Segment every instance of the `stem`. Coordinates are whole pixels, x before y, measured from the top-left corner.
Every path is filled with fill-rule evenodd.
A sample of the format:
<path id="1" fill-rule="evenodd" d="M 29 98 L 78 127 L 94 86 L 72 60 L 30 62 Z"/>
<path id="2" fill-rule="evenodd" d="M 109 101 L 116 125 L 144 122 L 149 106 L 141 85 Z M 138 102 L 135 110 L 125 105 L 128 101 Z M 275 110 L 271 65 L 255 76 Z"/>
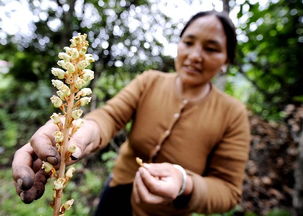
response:
<path id="1" fill-rule="evenodd" d="M 71 126 L 72 118 L 71 113 L 72 115 L 72 111 L 74 104 L 74 93 L 72 93 L 69 99 L 67 109 L 63 131 L 63 135 L 64 139 L 62 145 L 60 149 L 60 155 L 61 159 L 60 164 L 58 176 L 58 178 L 65 178 L 66 158 L 65 156 L 69 139 L 69 130 Z M 58 216 L 60 210 L 62 197 L 63 195 L 63 189 L 59 189 L 61 190 L 56 190 L 56 195 L 54 199 L 54 203 L 53 210 L 54 208 L 53 215 L 54 216 Z"/>

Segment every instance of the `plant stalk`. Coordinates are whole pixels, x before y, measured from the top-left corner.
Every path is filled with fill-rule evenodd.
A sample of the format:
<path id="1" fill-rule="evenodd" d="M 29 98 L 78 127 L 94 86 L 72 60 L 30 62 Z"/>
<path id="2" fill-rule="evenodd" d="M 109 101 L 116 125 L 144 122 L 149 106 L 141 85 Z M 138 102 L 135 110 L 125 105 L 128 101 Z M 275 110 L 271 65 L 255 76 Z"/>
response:
<path id="1" fill-rule="evenodd" d="M 60 149 L 60 157 L 61 157 L 59 170 L 58 173 L 58 178 L 65 178 L 66 159 L 66 155 L 67 147 L 69 139 L 69 129 L 71 128 L 72 118 L 71 113 L 72 115 L 72 111 L 74 104 L 74 93 L 72 93 L 69 99 L 67 109 L 63 131 L 63 135 L 64 139 L 62 145 Z M 54 208 L 53 215 L 54 216 L 59 216 L 63 191 L 63 187 L 62 189 L 56 190 L 56 195 L 54 199 L 54 203 L 53 210 Z"/>

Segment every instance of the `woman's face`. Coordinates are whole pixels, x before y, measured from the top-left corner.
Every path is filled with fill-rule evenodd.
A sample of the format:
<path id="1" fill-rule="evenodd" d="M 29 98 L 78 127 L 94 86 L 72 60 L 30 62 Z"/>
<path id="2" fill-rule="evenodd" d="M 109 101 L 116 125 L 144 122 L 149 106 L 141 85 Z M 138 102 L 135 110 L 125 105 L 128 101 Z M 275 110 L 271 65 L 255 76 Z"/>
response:
<path id="1" fill-rule="evenodd" d="M 221 69 L 227 62 L 227 57 L 226 36 L 221 22 L 213 15 L 201 17 L 193 21 L 184 32 L 178 44 L 177 56 L 175 60 L 176 71 L 177 71 L 183 84 L 191 86 L 201 86 L 209 82 Z"/>

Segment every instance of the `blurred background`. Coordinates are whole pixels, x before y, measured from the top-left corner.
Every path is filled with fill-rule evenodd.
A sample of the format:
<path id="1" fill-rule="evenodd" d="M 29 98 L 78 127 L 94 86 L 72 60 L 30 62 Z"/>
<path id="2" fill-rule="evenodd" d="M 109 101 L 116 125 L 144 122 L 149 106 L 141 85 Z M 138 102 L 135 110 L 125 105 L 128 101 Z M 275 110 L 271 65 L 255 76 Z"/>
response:
<path id="1" fill-rule="evenodd" d="M 35 130 L 46 121 L 54 110 L 49 100 L 54 90 L 51 85 L 52 76 L 49 70 L 56 65 L 58 52 L 65 46 L 69 46 L 69 39 L 78 32 L 86 33 L 90 42 L 89 52 L 97 59 L 92 68 L 95 72 L 95 80 L 90 84 L 94 94 L 92 103 L 86 108 L 86 112 L 99 106 L 113 96 L 135 76 L 145 70 L 153 68 L 167 72 L 174 71 L 174 59 L 179 34 L 185 22 L 198 11 L 214 9 L 228 12 L 236 25 L 239 43 L 236 64 L 228 68 L 228 73 L 215 78 L 214 83 L 222 90 L 244 102 L 249 110 L 252 136 L 250 159 L 247 164 L 242 201 L 235 209 L 222 215 L 243 215 L 247 216 L 264 215 L 272 216 L 303 215 L 303 109 L 302 104 L 303 96 L 303 0 L 297 0 L 154 0 L 18 0 L 1 0 L 0 5 L 0 195 L 0 215 L 12 216 L 50 215 L 51 209 L 48 205 L 52 195 L 51 187 L 47 187 L 45 194 L 41 199 L 29 205 L 23 204 L 15 193 L 10 166 L 14 151 L 27 142 Z M 72 209 L 67 215 L 91 215 L 98 202 L 98 198 L 102 185 L 113 165 L 118 149 L 128 130 L 127 126 L 113 139 L 108 147 L 77 164 L 77 174 L 68 186 L 65 196 L 75 198 L 75 203 Z"/>

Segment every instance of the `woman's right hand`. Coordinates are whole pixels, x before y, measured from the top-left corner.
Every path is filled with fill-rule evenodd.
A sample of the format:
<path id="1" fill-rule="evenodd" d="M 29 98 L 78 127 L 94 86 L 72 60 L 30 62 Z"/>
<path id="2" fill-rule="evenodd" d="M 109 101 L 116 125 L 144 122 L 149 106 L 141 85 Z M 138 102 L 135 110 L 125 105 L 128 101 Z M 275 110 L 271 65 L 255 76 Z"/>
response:
<path id="1" fill-rule="evenodd" d="M 53 137 L 54 132 L 58 130 L 57 126 L 50 121 L 37 130 L 28 143 L 16 151 L 12 163 L 12 169 L 16 190 L 21 199 L 25 203 L 30 203 L 34 200 L 38 199 L 43 195 L 45 186 L 49 175 L 41 169 L 42 161 L 46 161 L 50 163 L 57 169 L 60 163 L 60 158 L 55 146 L 54 135 Z M 98 125 L 93 120 L 84 120 L 84 123 L 70 139 L 69 144 L 73 144 L 77 146 L 76 151 L 72 154 L 72 158 L 68 164 L 74 163 L 81 158 L 90 153 L 97 150 L 101 139 Z"/>

